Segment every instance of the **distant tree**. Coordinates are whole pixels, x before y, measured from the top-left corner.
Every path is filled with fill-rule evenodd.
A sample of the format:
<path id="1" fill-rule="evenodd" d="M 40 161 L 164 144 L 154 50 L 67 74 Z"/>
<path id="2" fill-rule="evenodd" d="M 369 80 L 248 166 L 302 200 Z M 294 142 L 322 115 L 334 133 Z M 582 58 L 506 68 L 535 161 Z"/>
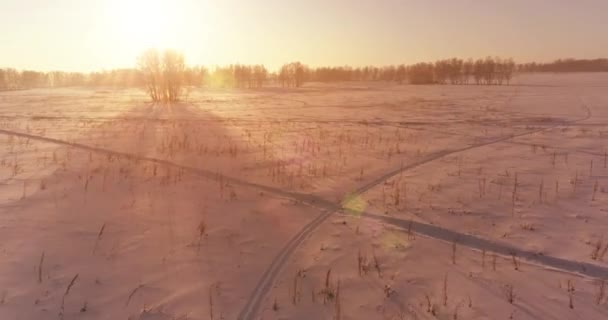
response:
<path id="1" fill-rule="evenodd" d="M 307 79 L 309 74 L 310 74 L 310 70 L 300 62 L 292 62 L 281 67 L 278 75 L 278 79 L 282 86 L 289 86 L 298 87 L 302 86 Z"/>
<path id="2" fill-rule="evenodd" d="M 77 72 L 72 72 L 67 74 L 67 81 L 66 86 L 72 86 L 70 87 L 79 86 L 85 86 L 87 81 L 86 76 L 85 74 Z"/>
<path id="3" fill-rule="evenodd" d="M 463 60 L 455 58 L 452 58 L 447 62 L 448 66 L 448 77 L 450 81 L 451 84 L 461 84 L 463 78 L 462 74 L 463 64 Z"/>
<path id="4" fill-rule="evenodd" d="M 419 63 L 414 65 L 413 65 L 408 68 L 408 75 L 410 83 L 415 84 L 431 84 L 436 82 L 435 78 L 434 78 L 436 74 L 434 65 L 430 63 Z"/>
<path id="5" fill-rule="evenodd" d="M 512 58 L 509 58 L 503 62 L 504 64 L 503 71 L 504 69 L 504 78 L 507 84 L 508 85 L 509 85 L 514 73 L 516 69 L 516 65 Z"/>
<path id="6" fill-rule="evenodd" d="M 474 70 L 474 62 L 472 59 L 468 59 L 467 61 L 463 63 L 462 74 L 463 72 L 463 80 L 464 84 L 469 84 L 470 79 L 473 74 Z"/>
<path id="7" fill-rule="evenodd" d="M 433 67 L 434 71 L 434 78 L 437 83 L 441 84 L 445 84 L 448 78 L 449 78 L 450 68 L 450 62 L 447 60 L 440 60 L 435 62 Z"/>
<path id="8" fill-rule="evenodd" d="M 295 87 L 301 87 L 305 80 L 305 68 L 300 62 L 296 62 L 292 64 L 293 71 Z"/>
<path id="9" fill-rule="evenodd" d="M 481 59 L 479 59 L 475 61 L 473 70 L 473 74 L 474 80 L 477 85 L 481 84 L 484 78 L 484 61 Z"/>
<path id="10" fill-rule="evenodd" d="M 234 74 L 234 66 L 230 66 L 222 67 L 216 66 L 214 70 L 209 74 L 207 83 L 212 86 L 221 87 L 225 88 L 228 87 L 236 87 L 236 82 Z"/>
<path id="11" fill-rule="evenodd" d="M 488 56 L 483 62 L 483 78 L 485 79 L 485 83 L 488 85 L 492 85 L 494 82 L 496 74 L 495 72 L 496 67 L 496 63 L 494 59 L 493 58 Z"/>
<path id="12" fill-rule="evenodd" d="M 495 84 L 502 85 L 504 81 L 505 83 L 506 81 L 506 69 L 505 71 L 506 64 L 499 57 L 495 57 L 497 58 L 494 58 L 494 74 Z"/>
<path id="13" fill-rule="evenodd" d="M 608 72 L 608 59 L 559 59 L 549 63 L 538 63 L 534 62 L 521 64 L 516 68 L 522 72 Z"/>
<path id="14" fill-rule="evenodd" d="M 186 68 L 184 72 L 184 78 L 183 76 L 184 85 L 197 87 L 201 87 L 204 83 L 206 78 L 208 77 L 208 73 L 207 69 L 201 66 L 195 66 L 197 67 Z"/>
<path id="15" fill-rule="evenodd" d="M 46 76 L 44 73 L 35 71 L 28 70 L 24 70 L 26 71 L 21 72 L 21 85 L 26 88 L 31 88 L 45 86 L 46 84 Z"/>
<path id="16" fill-rule="evenodd" d="M 51 71 L 49 75 L 49 85 L 52 87 L 60 87 L 64 86 L 66 81 L 65 78 L 65 73 L 60 71 Z"/>
<path id="17" fill-rule="evenodd" d="M 182 54 L 172 50 L 165 50 L 161 55 L 156 49 L 150 49 L 142 54 L 138 60 L 138 66 L 143 76 L 144 81 L 147 93 L 154 102 L 164 101 L 165 102 L 173 102 L 178 100 L 182 92 L 185 70 L 185 62 Z"/>
<path id="18" fill-rule="evenodd" d="M 164 100 L 170 102 L 178 100 L 182 92 L 181 92 L 183 84 L 183 79 L 185 68 L 185 62 L 183 54 L 172 50 L 166 50 L 163 54 L 162 64 L 164 81 L 163 88 L 163 92 Z"/>
<path id="19" fill-rule="evenodd" d="M 21 74 L 15 69 L 11 68 L 10 68 L 4 70 L 4 74 L 6 86 L 6 89 L 12 90 L 22 88 Z"/>
<path id="20" fill-rule="evenodd" d="M 395 81 L 399 83 L 400 84 L 405 80 L 406 74 L 406 69 L 404 65 L 399 65 L 396 70 L 395 73 Z"/>
<path id="21" fill-rule="evenodd" d="M 151 49 L 144 52 L 138 59 L 138 66 L 143 75 L 147 93 L 154 102 L 159 102 L 163 97 L 162 89 L 163 81 L 163 76 L 160 53 L 155 49 Z"/>
<path id="22" fill-rule="evenodd" d="M 255 65 L 253 71 L 253 76 L 255 80 L 255 85 L 257 88 L 261 88 L 264 84 L 267 79 L 268 75 L 268 72 L 266 68 L 262 65 Z"/>
<path id="23" fill-rule="evenodd" d="M 280 70 L 277 77 L 282 87 L 289 86 L 289 69 L 288 65 L 283 65 Z"/>
<path id="24" fill-rule="evenodd" d="M 7 83 L 6 77 L 6 73 L 4 69 L 0 69 L 0 90 L 6 90 L 8 86 Z"/>
<path id="25" fill-rule="evenodd" d="M 383 68 L 379 72 L 379 80 L 386 81 L 394 81 L 395 79 L 396 72 L 397 68 L 396 67 L 391 65 L 392 66 L 387 66 Z"/>

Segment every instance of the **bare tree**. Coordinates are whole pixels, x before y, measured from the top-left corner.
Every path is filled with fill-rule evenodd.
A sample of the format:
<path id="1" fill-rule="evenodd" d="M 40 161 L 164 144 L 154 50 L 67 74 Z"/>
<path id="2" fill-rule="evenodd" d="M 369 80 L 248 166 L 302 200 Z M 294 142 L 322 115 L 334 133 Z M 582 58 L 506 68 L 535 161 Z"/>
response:
<path id="1" fill-rule="evenodd" d="M 261 88 L 266 80 L 268 73 L 267 69 L 262 65 L 256 65 L 253 70 L 253 71 L 255 82 L 256 87 Z"/>
<path id="2" fill-rule="evenodd" d="M 183 83 L 185 68 L 185 63 L 183 54 L 172 50 L 166 50 L 163 55 L 162 63 L 163 73 L 163 99 L 167 102 L 173 102 L 178 100 L 181 94 Z"/>
<path id="3" fill-rule="evenodd" d="M 405 78 L 406 74 L 406 69 L 404 65 L 399 65 L 396 70 L 395 73 L 395 81 L 401 84 Z"/>
<path id="4" fill-rule="evenodd" d="M 151 49 L 144 52 L 138 59 L 138 67 L 143 76 L 146 90 L 149 95 L 154 102 L 164 101 L 165 102 L 173 102 L 178 100 L 181 94 L 185 71 L 185 64 L 183 54 L 172 50 L 166 50 L 161 54 L 155 49 Z"/>
<path id="5" fill-rule="evenodd" d="M 473 70 L 473 76 L 476 84 L 479 85 L 481 84 L 484 77 L 484 62 L 481 58 L 475 61 L 475 62 Z"/>
<path id="6" fill-rule="evenodd" d="M 420 63 L 413 65 L 408 68 L 408 75 L 410 83 L 415 84 L 430 84 L 435 83 L 436 79 L 435 78 L 436 74 L 434 71 L 434 65 L 430 63 Z"/>
<path id="7" fill-rule="evenodd" d="M 485 80 L 487 85 L 490 85 L 494 84 L 494 80 L 496 79 L 496 61 L 491 57 L 489 56 L 484 60 L 483 65 L 483 76 Z"/>
<path id="8" fill-rule="evenodd" d="M 300 87 L 307 79 L 307 77 L 310 72 L 310 70 L 300 62 L 294 62 L 282 66 L 279 72 L 278 77 L 279 82 L 281 82 L 282 86 L 286 86 Z"/>
<path id="9" fill-rule="evenodd" d="M 504 69 L 504 78 L 506 81 L 507 85 L 509 85 L 515 71 L 516 67 L 516 65 L 512 58 L 508 58 L 504 63 L 505 64 Z"/>
<path id="10" fill-rule="evenodd" d="M 473 75 L 475 62 L 471 59 L 468 59 L 463 65 L 463 71 L 462 69 L 463 75 L 463 80 L 464 84 L 469 84 L 470 77 Z"/>
<path id="11" fill-rule="evenodd" d="M 138 69 L 142 72 L 144 79 L 147 93 L 154 102 L 161 101 L 162 95 L 162 75 L 160 53 L 155 49 L 149 49 L 140 55 L 138 59 Z"/>
<path id="12" fill-rule="evenodd" d="M 304 83 L 305 79 L 305 68 L 300 62 L 296 62 L 291 64 L 293 69 L 292 71 L 294 75 L 294 82 L 296 87 L 299 87 Z"/>

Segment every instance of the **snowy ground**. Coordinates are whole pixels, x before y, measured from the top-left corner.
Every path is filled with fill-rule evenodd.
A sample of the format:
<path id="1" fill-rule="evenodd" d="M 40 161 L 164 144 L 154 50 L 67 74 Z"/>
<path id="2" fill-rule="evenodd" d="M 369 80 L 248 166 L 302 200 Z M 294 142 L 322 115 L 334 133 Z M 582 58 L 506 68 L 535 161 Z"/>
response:
<path id="1" fill-rule="evenodd" d="M 557 319 L 603 319 L 608 317 L 608 290 L 601 280 L 608 278 L 608 141 L 608 74 L 604 74 L 520 75 L 512 86 L 402 86 L 376 83 L 310 84 L 301 89 L 211 90 L 189 92 L 186 102 L 168 106 L 150 105 L 142 91 L 77 89 L 2 92 L 0 98 L 0 319 Z"/>

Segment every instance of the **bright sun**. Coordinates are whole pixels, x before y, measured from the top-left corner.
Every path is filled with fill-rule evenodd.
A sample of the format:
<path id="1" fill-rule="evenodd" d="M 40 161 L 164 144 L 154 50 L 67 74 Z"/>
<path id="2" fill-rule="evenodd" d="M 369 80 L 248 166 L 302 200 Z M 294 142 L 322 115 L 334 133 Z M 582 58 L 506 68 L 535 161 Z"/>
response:
<path id="1" fill-rule="evenodd" d="M 178 32 L 180 22 L 176 13 L 176 9 L 175 2 L 168 0 L 118 0 L 114 2 L 112 10 L 113 21 L 120 37 L 124 38 L 131 47 L 144 49 L 154 47 L 161 48 L 174 46 L 179 36 Z"/>

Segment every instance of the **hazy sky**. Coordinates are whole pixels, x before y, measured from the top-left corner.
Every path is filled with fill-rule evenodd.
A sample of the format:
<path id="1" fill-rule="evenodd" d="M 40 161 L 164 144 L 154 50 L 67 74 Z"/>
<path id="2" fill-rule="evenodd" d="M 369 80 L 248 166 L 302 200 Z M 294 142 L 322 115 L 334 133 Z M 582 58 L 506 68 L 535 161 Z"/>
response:
<path id="1" fill-rule="evenodd" d="M 188 63 L 209 65 L 239 63 L 261 63 L 271 68 L 286 62 L 298 60 L 311 65 L 354 65 L 411 63 L 450 57 L 480 57 L 490 55 L 512 57 L 521 62 L 533 60 L 551 60 L 562 57 L 596 58 L 608 56 L 608 0 L 335 0 L 45 0 L 0 0 L 0 66 L 44 70 L 56 69 L 85 71 L 133 66 L 139 53 L 149 47 L 171 47 L 183 51 Z"/>

